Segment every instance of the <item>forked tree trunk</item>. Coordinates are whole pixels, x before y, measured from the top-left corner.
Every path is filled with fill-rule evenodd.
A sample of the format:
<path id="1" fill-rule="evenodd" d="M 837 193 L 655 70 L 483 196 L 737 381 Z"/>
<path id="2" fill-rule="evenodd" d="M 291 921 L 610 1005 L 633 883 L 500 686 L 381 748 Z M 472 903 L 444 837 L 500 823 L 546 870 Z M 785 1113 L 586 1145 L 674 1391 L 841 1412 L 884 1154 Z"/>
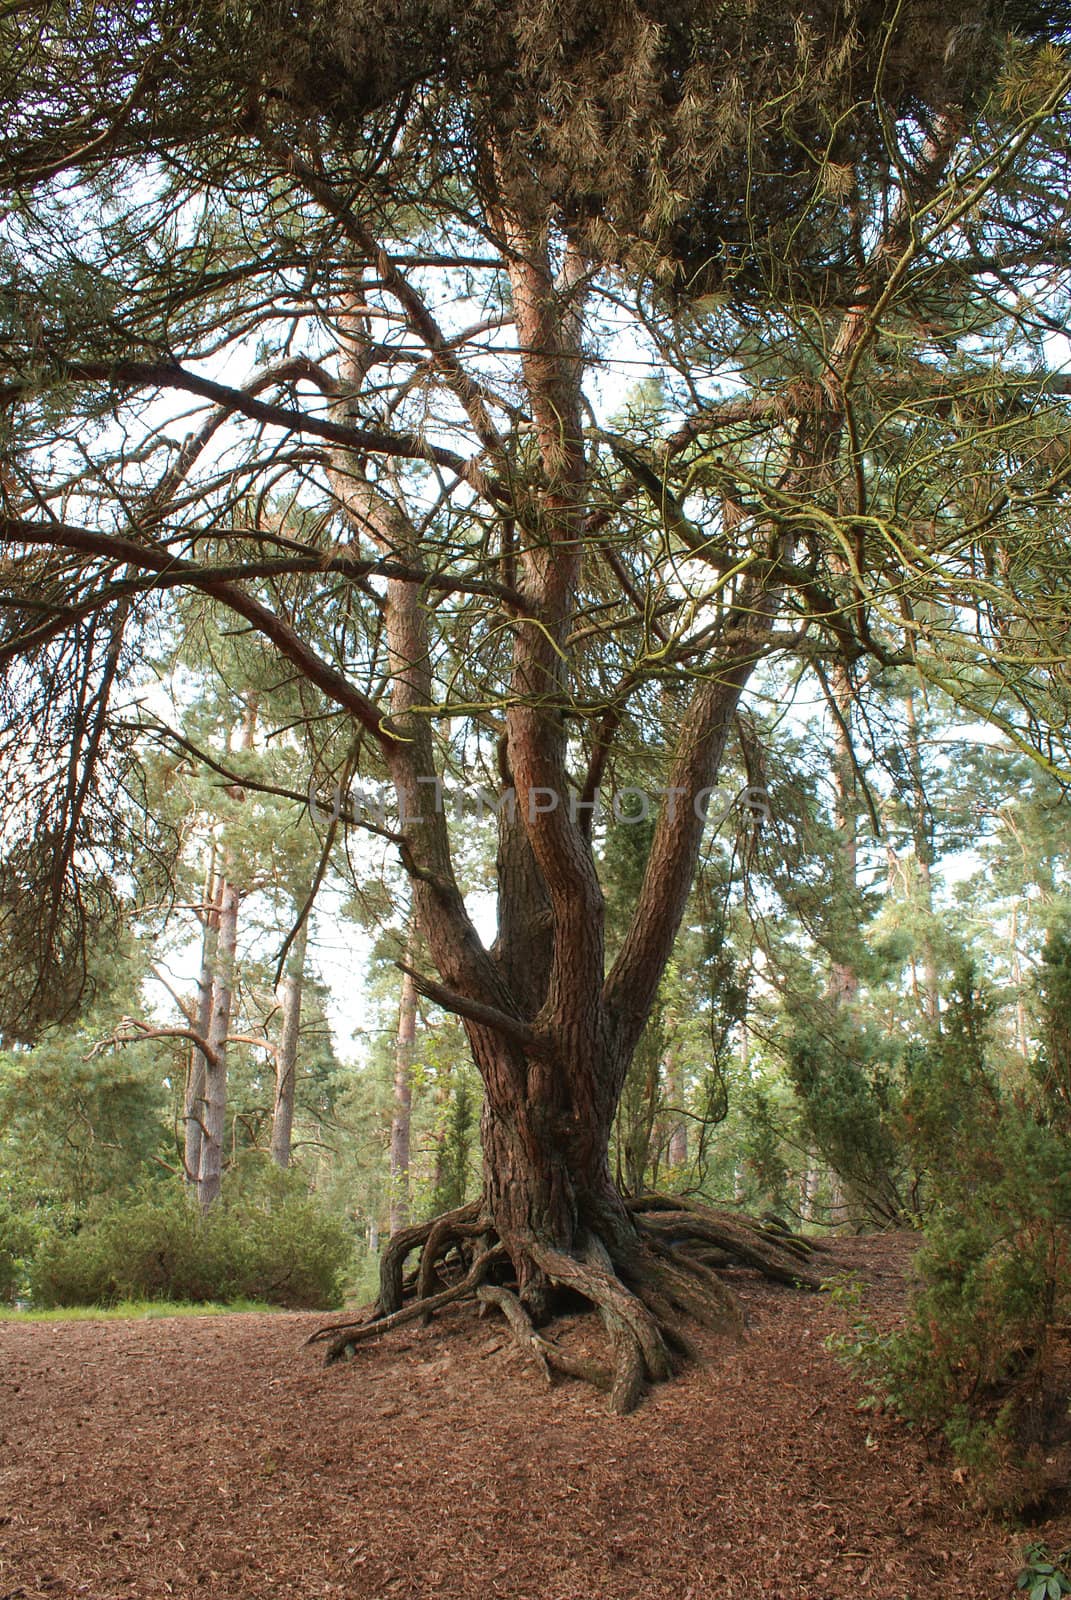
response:
<path id="1" fill-rule="evenodd" d="M 800 1241 L 770 1247 L 759 1228 L 667 1196 L 621 1197 L 611 1179 L 608 1141 L 629 1063 L 651 1013 L 697 871 L 704 822 L 696 801 L 716 784 L 729 731 L 749 675 L 773 647 L 804 524 L 774 510 L 787 493 L 811 502 L 836 485 L 846 383 L 873 328 L 873 309 L 910 241 L 924 181 L 940 182 L 956 132 L 942 128 L 925 145 L 916 184 L 872 248 L 815 380 L 821 403 L 785 428 L 786 454 L 754 563 L 722 553 L 716 618 L 680 644 L 676 664 L 688 689 L 641 885 L 612 968 L 606 972 L 605 901 L 592 839 L 591 808 L 607 783 L 607 766 L 644 670 L 590 722 L 584 678 L 575 676 L 578 596 L 585 567 L 604 558 L 635 605 L 628 571 L 602 547 L 599 531 L 642 488 L 656 505 L 669 552 L 674 538 L 703 560 L 713 540 L 692 525 L 661 477 L 669 458 L 616 455 L 632 477 L 623 502 L 608 494 L 582 386 L 586 359 L 583 308 L 595 271 L 569 236 L 561 248 L 539 192 L 512 160 L 516 128 L 497 127 L 491 98 L 474 132 L 487 185 L 483 224 L 503 263 L 521 368 L 518 392 L 524 418 L 524 464 L 500 429 L 502 400 L 461 358 L 406 271 L 348 207 L 332 207 L 359 264 L 339 319 L 338 420 L 367 427 L 363 390 L 376 364 L 390 358 L 362 296 L 365 269 L 427 352 L 427 364 L 465 416 L 481 450 L 464 470 L 493 514 L 486 537 L 497 545 L 503 579 L 501 633 L 511 652 L 508 687 L 499 701 L 501 802 L 509 792 L 517 809 L 499 839 L 499 937 L 486 950 L 464 904 L 442 809 L 428 795 L 443 774 L 437 641 L 422 580 L 426 547 L 397 476 L 340 445 L 330 479 L 356 543 L 371 540 L 380 556 L 407 569 L 387 579 L 385 609 L 391 716 L 332 679 L 332 691 L 378 742 L 398 801 L 398 845 L 435 977 L 420 975 L 416 989 L 461 1018 L 485 1087 L 483 1195 L 435 1221 L 399 1230 L 383 1252 L 378 1316 L 321 1331 L 333 1360 L 391 1328 L 471 1294 L 501 1309 L 517 1337 L 544 1367 L 576 1372 L 581 1365 L 532 1331 L 561 1290 L 581 1295 L 600 1311 L 614 1352 L 611 1407 L 627 1411 L 648 1378 L 656 1382 L 670 1371 L 666 1342 L 686 1351 L 680 1315 L 708 1324 L 735 1320 L 715 1270 L 729 1255 L 791 1282 L 809 1276 L 799 1266 Z M 854 651 L 858 642 L 840 607 L 816 588 L 806 606 Z M 587 772 L 576 782 L 577 723 L 589 731 Z M 794 604 L 786 646 L 798 649 L 800 616 Z M 420 1268 L 406 1279 L 405 1262 L 417 1249 Z M 311 192 L 330 192 L 310 167 Z"/>
<path id="2" fill-rule="evenodd" d="M 658 1381 L 670 1372 L 668 1346 L 688 1349 L 679 1318 L 735 1327 L 738 1314 L 702 1254 L 732 1235 L 744 1256 L 786 1277 L 804 1276 L 732 1219 L 698 1217 L 663 1197 L 622 1197 L 611 1179 L 610 1137 L 628 1066 L 649 1018 L 695 876 L 705 820 L 696 798 L 715 784 L 739 699 L 773 626 L 780 594 L 745 579 L 722 628 L 716 673 L 698 679 L 689 699 L 657 823 L 636 904 L 610 972 L 606 973 L 603 896 L 591 836 L 590 798 L 602 788 L 605 745 L 597 741 L 588 776 L 578 793 L 570 771 L 566 666 L 582 555 L 587 471 L 578 349 L 585 266 L 571 249 L 556 276 L 544 238 L 506 214 L 494 220 L 508 243 L 510 286 L 542 479 L 518 552 L 527 601 L 513 621 L 511 692 L 500 751 L 499 930 L 493 949 L 483 947 L 456 881 L 443 807 L 435 802 L 436 751 L 427 710 L 435 701 L 429 609 L 417 583 L 393 576 L 387 582 L 385 615 L 391 689 L 391 721 L 377 728 L 405 828 L 399 842 L 422 935 L 438 978 L 416 978 L 416 989 L 461 1018 L 484 1085 L 482 1197 L 433 1222 L 399 1229 L 382 1253 L 379 1316 L 354 1336 L 350 1327 L 332 1330 L 331 1359 L 376 1332 L 473 1292 L 499 1307 L 543 1364 L 576 1371 L 560 1350 L 531 1335 L 563 1291 L 586 1298 L 601 1313 L 613 1351 L 611 1406 L 629 1410 L 647 1378 Z M 384 477 L 374 482 L 340 451 L 331 481 L 358 538 L 372 537 L 382 555 L 417 572 L 424 556 L 419 535 Z M 437 351 L 436 360 L 494 463 L 500 451 L 493 417 L 386 252 L 369 242 L 368 251 L 381 282 Z M 343 313 L 341 417 L 346 418 L 378 353 L 355 297 Z M 701 1252 L 682 1266 L 673 1255 L 682 1238 Z M 413 1249 L 420 1249 L 419 1271 L 406 1282 L 403 1265 Z M 773 562 L 789 550 L 786 534 L 774 542 Z"/>

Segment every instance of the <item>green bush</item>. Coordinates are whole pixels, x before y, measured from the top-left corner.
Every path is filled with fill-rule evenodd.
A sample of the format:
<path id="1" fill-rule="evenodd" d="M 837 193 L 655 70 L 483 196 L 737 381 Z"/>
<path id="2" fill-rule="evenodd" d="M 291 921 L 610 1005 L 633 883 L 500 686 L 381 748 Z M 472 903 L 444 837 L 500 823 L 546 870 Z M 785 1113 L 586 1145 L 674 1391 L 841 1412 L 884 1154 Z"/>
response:
<path id="1" fill-rule="evenodd" d="M 38 1230 L 32 1217 L 10 1206 L 6 1201 L 0 1200 L 0 1305 L 12 1305 L 25 1293 L 27 1268 L 35 1248 Z"/>
<path id="2" fill-rule="evenodd" d="M 828 1001 L 815 1000 L 807 1019 L 797 1019 L 787 1040 L 786 1061 L 789 1078 L 796 1092 L 809 1139 L 840 1179 L 854 1214 L 880 1227 L 901 1224 L 916 1210 L 914 1175 L 902 1136 L 901 1107 L 903 1090 L 900 1052 L 894 1042 L 860 1026 L 852 1017 L 838 1014 Z"/>
<path id="3" fill-rule="evenodd" d="M 943 1016 L 941 1037 L 913 1058 L 904 1106 L 905 1125 L 917 1167 L 925 1174 L 931 1209 L 916 1262 L 919 1281 L 904 1328 L 889 1336 L 858 1319 L 842 1351 L 863 1371 L 871 1387 L 908 1420 L 943 1431 L 956 1459 L 972 1473 L 980 1500 L 1012 1510 L 1041 1500 L 1062 1482 L 1071 1463 L 1071 1417 L 1061 1331 L 1071 1319 L 1071 1148 L 1066 1121 L 1045 1093 L 1012 1092 L 1002 1085 L 987 1063 L 987 1001 L 965 972 Z"/>
<path id="4" fill-rule="evenodd" d="M 324 1308 L 340 1304 L 345 1272 L 352 1254 L 352 1241 L 345 1223 L 306 1195 L 276 1185 L 277 1193 L 239 1193 L 226 1197 L 205 1216 L 178 1190 L 142 1193 L 124 1202 L 114 1202 L 87 1217 L 75 1233 L 53 1235 L 38 1251 L 29 1276 L 34 1306 L 113 1305 L 124 1300 L 172 1300 L 196 1303 L 245 1299 L 296 1308 Z"/>

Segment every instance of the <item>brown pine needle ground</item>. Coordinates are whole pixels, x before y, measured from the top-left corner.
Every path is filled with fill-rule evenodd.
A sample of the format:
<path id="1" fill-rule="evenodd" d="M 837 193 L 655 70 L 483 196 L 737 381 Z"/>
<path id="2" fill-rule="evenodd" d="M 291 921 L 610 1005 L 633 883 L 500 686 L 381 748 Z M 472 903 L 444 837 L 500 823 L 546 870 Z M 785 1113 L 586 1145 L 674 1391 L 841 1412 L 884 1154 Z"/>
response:
<path id="1" fill-rule="evenodd" d="M 591 1387 L 562 1378 L 548 1391 L 494 1310 L 481 1321 L 472 1307 L 445 1313 L 432 1327 L 405 1327 L 331 1369 L 301 1341 L 323 1318 L 259 1314 L 130 1322 L 0 1325 L 0 1599 L 202 1596 L 217 1600 L 488 1600 L 842 1600 L 916 1600 L 939 1594 L 982 1600 L 1010 1595 L 1022 1545 L 1039 1536 L 1056 1549 L 1071 1542 L 1071 1516 L 1025 1532 L 977 1516 L 948 1462 L 893 1420 L 857 1409 L 860 1390 L 823 1345 L 845 1320 L 825 1296 L 801 1294 L 738 1272 L 730 1274 L 751 1323 L 744 1343 L 703 1337 L 708 1362 L 657 1388 L 633 1416 L 614 1418 Z M 822 1271 L 857 1270 L 868 1280 L 870 1306 L 891 1318 L 901 1306 L 910 1239 L 838 1240 Z M 581 1319 L 570 1346 L 581 1354 L 590 1334 Z"/>

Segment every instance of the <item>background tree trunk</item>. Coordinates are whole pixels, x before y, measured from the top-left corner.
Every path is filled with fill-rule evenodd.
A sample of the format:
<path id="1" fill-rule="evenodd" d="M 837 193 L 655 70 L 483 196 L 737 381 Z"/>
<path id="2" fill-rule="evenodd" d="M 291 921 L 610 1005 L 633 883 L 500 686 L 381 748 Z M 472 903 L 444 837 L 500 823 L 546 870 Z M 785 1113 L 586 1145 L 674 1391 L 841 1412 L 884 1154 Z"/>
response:
<path id="1" fill-rule="evenodd" d="M 922 756 L 914 693 L 909 690 L 905 697 L 908 752 L 912 789 L 911 817 L 918 881 L 926 923 L 922 940 L 924 979 L 923 986 L 924 1012 L 931 1023 L 937 1023 L 940 1013 L 940 985 L 937 956 L 933 935 L 934 899 L 932 875 L 934 848 L 931 817 L 923 773 Z"/>
<path id="2" fill-rule="evenodd" d="M 838 838 L 837 849 L 841 894 L 854 902 L 858 884 L 858 815 L 856 793 L 856 778 L 851 735 L 851 720 L 854 696 L 847 670 L 839 664 L 832 674 L 832 697 L 834 705 L 834 750 L 833 775 L 835 800 L 834 817 Z M 852 962 L 842 950 L 831 964 L 829 994 L 835 1006 L 849 1005 L 855 998 L 859 987 L 859 976 Z M 842 946 L 845 937 L 842 929 L 837 930 L 837 943 Z"/>
<path id="3" fill-rule="evenodd" d="M 679 1170 L 687 1165 L 689 1152 L 688 1125 L 685 1118 L 677 1114 L 684 1103 L 683 1075 L 680 1064 L 679 1047 L 676 1042 L 672 1042 L 667 1049 L 664 1060 L 665 1081 L 670 1121 L 670 1131 L 667 1149 L 667 1158 L 671 1168 Z"/>
<path id="4" fill-rule="evenodd" d="M 240 893 L 235 885 L 223 876 L 220 887 L 218 935 L 208 1042 L 211 1049 L 205 1058 L 204 1110 L 198 1181 L 198 1200 L 203 1209 L 208 1209 L 218 1198 L 221 1186 L 227 1101 L 226 1082 L 227 1044 L 231 1019 Z"/>
<path id="5" fill-rule="evenodd" d="M 302 1000 L 308 933 L 308 919 L 307 915 L 297 929 L 287 956 L 286 972 L 277 990 L 277 998 L 281 1013 L 281 1030 L 276 1056 L 276 1084 L 270 1150 L 272 1161 L 283 1170 L 290 1165 L 300 1034 Z"/>
<path id="6" fill-rule="evenodd" d="M 412 1091 L 412 1073 L 416 1034 L 417 1006 L 417 989 L 411 972 L 403 972 L 395 1048 L 390 1146 L 390 1233 L 395 1233 L 410 1223 L 410 1158 Z M 411 915 L 406 952 L 406 966 L 412 966 L 415 962 L 418 944 L 415 921 Z"/>
<path id="7" fill-rule="evenodd" d="M 235 865 L 233 853 L 224 846 L 220 876 L 218 926 L 210 1024 L 207 1037 L 210 1049 L 206 1056 L 204 1109 L 197 1198 L 204 1210 L 218 1199 L 221 1186 L 227 1103 L 227 1048 L 232 1015 L 237 945 L 238 915 L 242 892 L 232 880 Z M 259 697 L 253 692 L 245 701 L 238 743 L 239 750 L 247 751 L 253 749 Z M 235 798 L 244 800 L 244 791 L 238 790 Z"/>
<path id="8" fill-rule="evenodd" d="M 196 1031 L 202 1039 L 207 1040 L 211 1023 L 213 986 L 218 937 L 220 884 L 216 874 L 216 850 L 214 840 L 210 846 L 201 915 L 202 941 L 196 1012 Z M 200 1175 L 207 1059 L 198 1045 L 192 1045 L 190 1053 L 184 1108 L 184 1174 L 186 1183 L 196 1193 Z"/>

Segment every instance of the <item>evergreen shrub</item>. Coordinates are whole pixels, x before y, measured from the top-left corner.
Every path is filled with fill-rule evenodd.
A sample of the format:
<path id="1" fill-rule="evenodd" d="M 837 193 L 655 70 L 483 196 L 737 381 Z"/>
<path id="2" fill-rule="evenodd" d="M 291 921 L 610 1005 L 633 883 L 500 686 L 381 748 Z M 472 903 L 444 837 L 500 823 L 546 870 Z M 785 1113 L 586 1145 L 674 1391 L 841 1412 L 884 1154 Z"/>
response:
<path id="1" fill-rule="evenodd" d="M 167 1300 L 193 1302 L 256 1300 L 292 1308 L 329 1308 L 339 1305 L 354 1246 L 347 1225 L 313 1198 L 298 1192 L 228 1194 L 205 1215 L 179 1190 L 159 1189 L 110 1203 L 88 1215 L 76 1232 L 52 1235 L 38 1250 L 29 1275 L 33 1306 L 113 1305 L 126 1300 Z"/>

